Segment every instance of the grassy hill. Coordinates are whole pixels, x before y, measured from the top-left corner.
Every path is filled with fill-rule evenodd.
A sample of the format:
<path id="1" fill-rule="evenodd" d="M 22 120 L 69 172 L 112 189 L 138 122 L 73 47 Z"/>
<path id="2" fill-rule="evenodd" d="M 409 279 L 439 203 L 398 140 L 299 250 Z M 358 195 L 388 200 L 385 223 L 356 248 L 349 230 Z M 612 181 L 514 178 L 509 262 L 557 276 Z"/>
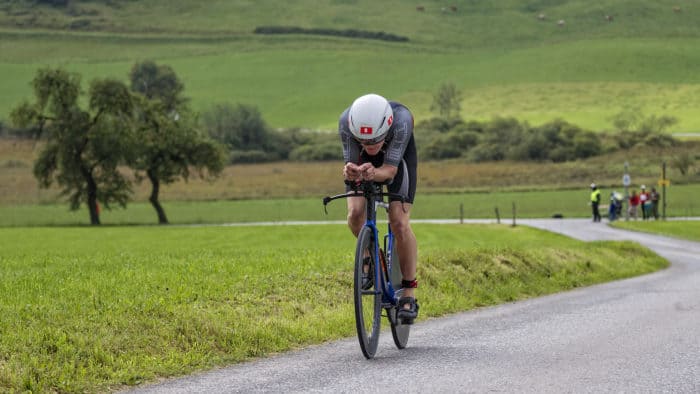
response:
<path id="1" fill-rule="evenodd" d="M 700 54 L 696 49 L 700 41 L 700 11 L 687 2 L 649 0 L 588 2 L 584 0 L 418 1 L 313 0 L 275 1 L 112 1 L 106 5 L 96 1 L 73 1 L 67 8 L 31 6 L 29 1 L 5 2 L 0 6 L 0 75 L 3 93 L 0 99 L 0 119 L 6 119 L 12 107 L 31 94 L 29 84 L 37 67 L 58 65 L 83 74 L 85 83 L 94 77 L 111 76 L 125 78 L 133 62 L 150 59 L 171 65 L 183 80 L 194 108 L 206 111 L 212 104 L 226 102 L 257 105 L 271 126 L 333 129 L 339 113 L 356 96 L 371 90 L 402 101 L 415 111 L 418 119 L 429 117 L 432 94 L 442 82 L 453 82 L 463 90 L 463 117 L 484 120 L 500 114 L 540 123 L 559 117 L 595 130 L 611 128 L 611 116 L 630 109 L 649 115 L 675 115 L 680 121 L 673 131 L 699 131 L 700 117 L 696 110 L 700 101 Z M 308 35 L 266 36 L 252 34 L 255 27 L 269 25 L 380 31 L 410 37 L 407 43 Z"/>

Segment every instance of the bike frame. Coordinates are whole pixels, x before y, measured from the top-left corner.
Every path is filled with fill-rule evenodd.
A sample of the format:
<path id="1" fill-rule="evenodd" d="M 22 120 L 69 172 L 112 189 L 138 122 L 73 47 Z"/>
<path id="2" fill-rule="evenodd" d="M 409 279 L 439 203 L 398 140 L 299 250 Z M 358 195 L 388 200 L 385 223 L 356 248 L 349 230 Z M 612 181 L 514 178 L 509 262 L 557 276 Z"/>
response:
<path id="1" fill-rule="evenodd" d="M 388 212 L 389 203 L 384 201 L 384 197 L 392 197 L 399 198 L 403 203 L 404 197 L 401 195 L 382 191 L 382 184 L 364 181 L 357 184 L 350 184 L 353 188 L 353 190 L 344 194 L 323 198 L 324 208 L 329 202 L 336 199 L 354 197 L 363 197 L 366 202 L 366 220 L 363 227 L 368 227 L 372 232 L 375 241 L 374 252 L 375 259 L 374 264 L 375 271 L 374 273 L 375 283 L 382 283 L 377 291 L 381 291 L 383 308 L 398 305 L 399 295 L 391 283 L 391 277 L 393 258 L 392 253 L 395 240 L 390 223 L 387 224 L 387 233 L 384 237 L 385 262 L 387 271 L 385 277 L 382 271 L 382 263 L 380 254 L 379 239 L 379 232 L 376 219 L 377 211 L 377 206 L 381 206 L 387 209 Z"/>
<path id="2" fill-rule="evenodd" d="M 393 260 L 392 252 L 394 237 L 389 222 L 387 225 L 387 233 L 384 237 L 384 247 L 385 255 L 383 264 L 386 264 L 386 277 L 382 271 L 382 258 L 380 250 L 379 233 L 376 217 L 376 206 L 386 204 L 382 201 L 375 200 L 370 203 L 370 198 L 366 198 L 367 206 L 367 219 L 363 227 L 369 227 L 372 231 L 375 242 L 374 248 L 375 262 L 375 283 L 381 283 L 382 303 L 384 307 L 397 305 L 398 301 L 398 297 L 391 282 L 391 276 Z"/>

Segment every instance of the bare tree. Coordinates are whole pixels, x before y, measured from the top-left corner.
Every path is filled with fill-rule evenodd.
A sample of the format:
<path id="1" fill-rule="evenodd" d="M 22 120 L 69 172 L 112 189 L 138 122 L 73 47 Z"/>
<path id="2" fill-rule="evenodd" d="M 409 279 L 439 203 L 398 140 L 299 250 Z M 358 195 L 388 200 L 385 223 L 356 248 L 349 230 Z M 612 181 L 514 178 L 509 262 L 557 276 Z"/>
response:
<path id="1" fill-rule="evenodd" d="M 431 106 L 431 111 L 437 112 L 439 115 L 449 119 L 459 117 L 462 97 L 461 96 L 461 92 L 454 83 L 444 83 L 433 96 L 433 102 Z"/>

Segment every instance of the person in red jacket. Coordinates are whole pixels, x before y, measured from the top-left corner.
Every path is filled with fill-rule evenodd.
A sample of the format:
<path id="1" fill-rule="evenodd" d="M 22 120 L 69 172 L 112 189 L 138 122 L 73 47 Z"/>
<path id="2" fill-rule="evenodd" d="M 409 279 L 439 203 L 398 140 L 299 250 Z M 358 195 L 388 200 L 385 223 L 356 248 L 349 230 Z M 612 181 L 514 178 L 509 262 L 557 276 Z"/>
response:
<path id="1" fill-rule="evenodd" d="M 637 190 L 633 190 L 631 195 L 629 199 L 629 207 L 628 212 L 630 217 L 635 219 L 636 221 L 637 217 L 637 211 L 638 207 L 640 204 L 640 200 L 639 196 L 636 191 Z"/>

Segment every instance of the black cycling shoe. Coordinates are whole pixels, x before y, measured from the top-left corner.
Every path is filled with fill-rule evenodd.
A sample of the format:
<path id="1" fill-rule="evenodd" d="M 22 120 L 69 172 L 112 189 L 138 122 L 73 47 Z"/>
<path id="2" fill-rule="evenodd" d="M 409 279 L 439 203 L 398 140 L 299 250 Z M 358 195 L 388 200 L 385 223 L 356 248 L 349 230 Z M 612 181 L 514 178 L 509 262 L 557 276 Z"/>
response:
<path id="1" fill-rule="evenodd" d="M 362 287 L 363 290 L 368 290 L 372 288 L 373 284 L 373 278 L 371 266 L 371 258 L 368 256 L 364 258 L 363 263 Z M 366 272 L 364 268 L 364 267 L 366 267 Z"/>
<path id="2" fill-rule="evenodd" d="M 402 320 L 402 324 L 413 324 L 414 321 L 418 314 L 419 306 L 416 299 L 412 297 L 401 297 L 399 300 L 397 314 L 397 318 Z M 409 304 L 409 309 L 404 307 Z"/>

